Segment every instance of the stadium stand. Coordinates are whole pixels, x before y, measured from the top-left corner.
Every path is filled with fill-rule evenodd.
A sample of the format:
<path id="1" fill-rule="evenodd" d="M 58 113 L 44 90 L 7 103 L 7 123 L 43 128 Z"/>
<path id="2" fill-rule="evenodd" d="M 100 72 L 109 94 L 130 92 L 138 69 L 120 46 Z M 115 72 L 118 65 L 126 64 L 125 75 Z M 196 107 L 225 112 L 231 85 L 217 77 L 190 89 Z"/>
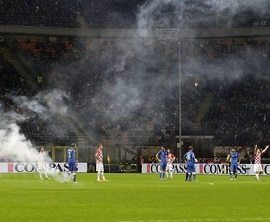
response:
<path id="1" fill-rule="evenodd" d="M 208 111 L 202 119 L 202 126 L 206 129 L 213 129 L 217 138 L 222 138 L 222 143 L 231 144 L 249 144 L 258 141 L 267 142 L 267 138 L 269 137 L 270 129 L 268 125 L 269 112 L 267 102 L 269 99 L 269 81 L 267 80 L 265 70 L 256 68 L 254 73 L 253 71 L 255 66 L 268 67 L 269 50 L 267 46 L 269 45 L 269 38 L 257 40 L 246 39 L 242 40 L 208 41 L 202 41 L 198 43 L 202 47 L 198 47 L 199 51 L 198 56 L 206 59 L 209 63 L 214 63 L 219 59 L 224 59 L 233 55 L 240 56 L 246 54 L 248 50 L 252 50 L 252 57 L 259 61 L 259 64 L 254 63 L 249 66 L 246 73 L 242 73 L 241 81 L 235 81 L 230 86 L 220 82 L 216 86 L 213 84 L 207 87 L 207 91 L 211 90 L 212 99 Z"/>
<path id="2" fill-rule="evenodd" d="M 0 24 L 13 25 L 47 26 L 60 27 L 77 27 L 76 6 L 76 0 L 50 0 L 46 1 L 40 0 L 22 0 L 24 1 L 16 0 L 2 0 L 0 3 Z"/>
<path id="3" fill-rule="evenodd" d="M 82 14 L 86 20 L 90 28 L 101 28 L 99 27 L 108 28 L 126 28 L 131 27 L 136 25 L 136 15 L 138 12 L 140 4 L 141 6 L 146 0 L 132 1 L 126 1 L 122 0 L 118 1 L 98 0 L 94 0 L 90 2 L 88 1 L 80 1 L 81 10 Z"/>
<path id="4" fill-rule="evenodd" d="M 187 83 L 183 85 L 182 106 L 183 130 L 190 133 L 197 130 L 212 133 L 224 144 L 248 144 L 268 137 L 270 130 L 267 123 L 269 116 L 265 102 L 269 99 L 269 95 L 266 93 L 269 87 L 269 83 L 256 78 L 250 73 L 243 82 L 236 82 L 229 87 L 225 87 L 220 83 L 209 86 L 194 86 L 194 78 L 186 79 Z M 104 112 L 106 104 L 110 104 L 114 116 L 119 110 L 115 109 L 115 104 L 110 103 L 110 97 L 103 95 L 102 100 L 98 102 L 95 98 L 96 92 L 100 90 L 103 82 L 108 80 L 117 74 L 105 75 L 103 71 L 105 67 L 94 59 L 96 49 L 86 45 L 78 47 L 76 42 L 66 42 L 58 43 L 18 40 L 18 46 L 22 49 L 39 65 L 40 71 L 48 77 L 48 81 L 53 81 L 53 79 L 64 78 L 63 73 L 67 74 L 67 68 L 63 69 L 63 65 L 67 65 L 68 70 L 77 70 L 78 74 L 78 78 L 74 80 L 75 84 L 69 92 L 74 100 L 74 108 L 81 113 L 81 117 L 88 126 L 94 128 L 100 135 L 123 135 L 128 127 L 126 122 L 116 121 L 108 122 L 103 120 L 104 117 L 99 114 Z M 133 130 L 128 132 L 129 136 L 150 134 L 148 136 L 154 139 L 164 141 L 178 133 L 178 94 L 173 94 L 176 95 L 164 104 L 158 100 L 149 102 L 157 105 L 153 112 L 149 115 L 145 115 L 139 112 L 135 114 L 134 120 L 129 123 Z M 265 46 L 268 45 L 269 40 L 260 41 L 247 39 L 235 40 L 236 39 L 224 40 L 201 40 L 196 42 L 193 52 L 185 51 L 186 58 L 205 58 L 208 63 L 225 58 L 230 55 L 240 54 L 251 47 L 255 49 L 259 56 L 264 57 L 269 55 L 268 50 Z M 109 54 L 109 50 L 116 50 L 116 44 L 112 41 L 99 41 L 98 47 L 101 51 L 105 51 Z M 88 64 L 83 63 L 73 58 L 81 58 L 83 55 Z M 155 119 L 163 120 L 161 125 L 155 125 Z M 93 69 L 88 69 L 91 62 Z M 169 113 L 170 115 L 162 115 L 162 113 Z M 87 55 L 84 48 L 88 48 Z M 165 111 L 159 113 L 157 110 Z M 250 118 L 255 115 L 257 118 Z M 210 104 L 205 105 L 206 101 Z M 206 97 L 210 97 L 208 101 Z"/>
<path id="5" fill-rule="evenodd" d="M 160 9 L 152 13 L 152 21 L 151 25 L 156 28 L 162 28 L 166 27 L 175 28 L 181 26 L 185 26 L 191 28 L 209 28 L 232 27 L 262 27 L 270 25 L 270 18 L 269 9 L 270 5 L 266 6 L 259 14 L 253 11 L 254 9 L 246 7 L 238 8 L 241 12 L 236 15 L 233 14 L 228 10 L 229 4 L 222 10 L 217 13 L 216 9 L 207 2 L 203 2 L 198 0 L 180 2 L 180 0 L 177 5 L 175 0 L 173 4 L 169 2 L 167 4 L 163 4 Z M 124 28 L 137 26 L 137 17 L 140 12 L 141 6 L 149 4 L 149 2 L 145 0 L 136 1 L 129 1 L 119 0 L 115 1 L 111 0 L 95 0 L 90 2 L 86 1 L 80 1 L 81 12 L 87 22 L 91 28 Z M 181 22 L 178 20 L 181 16 Z"/>
<path id="6" fill-rule="evenodd" d="M 81 23 L 78 19 L 81 15 L 88 24 L 90 28 L 129 28 L 137 26 L 137 17 L 142 5 L 149 4 L 146 0 L 133 1 L 117 0 L 94 0 L 90 1 L 84 0 L 50 0 L 46 1 L 38 0 L 30 1 L 32 0 L 0 0 L 0 24 L 11 25 L 17 25 L 55 27 L 79 27 Z M 179 1 L 179 5 L 172 5 L 171 3 L 163 4 L 158 13 L 153 11 L 153 20 L 158 21 L 152 23 L 152 26 L 158 28 L 167 27 L 175 28 L 181 26 L 186 26 L 192 28 L 208 28 L 231 27 L 262 27 L 270 25 L 269 5 L 264 8 L 259 14 L 253 11 L 255 9 L 243 7 L 237 15 L 233 15 L 224 7 L 223 11 L 216 13 L 215 8 L 204 2 L 196 0 L 182 2 L 184 5 Z M 181 16 L 181 22 L 176 22 L 180 14 Z M 162 22 L 162 20 L 168 20 L 168 22 Z"/>
<path id="7" fill-rule="evenodd" d="M 34 112 L 31 111 L 26 108 L 21 107 L 14 103 L 11 97 L 18 96 L 26 96 L 31 98 L 33 96 L 37 93 L 36 89 L 29 85 L 23 76 L 20 75 L 13 66 L 9 62 L 5 61 L 2 53 L 1 52 L 0 61 L 0 83 L 1 110 L 12 115 L 6 118 L 18 118 L 18 123 L 21 127 L 22 132 L 24 133 L 26 137 L 30 139 L 34 142 L 44 143 L 46 140 L 46 143 L 50 143 L 54 142 L 66 144 L 66 141 L 73 140 L 74 142 L 74 134 L 72 130 L 67 125 L 63 124 L 62 120 L 56 117 L 48 120 L 48 119 L 45 120 L 37 117 Z M 21 114 L 27 118 L 31 118 L 31 121 L 26 122 L 20 121 L 20 117 L 12 116 L 16 114 L 14 113 Z"/>
<path id="8" fill-rule="evenodd" d="M 119 45 L 128 45 L 128 39 L 80 39 L 65 37 L 33 37 L 29 36 L 21 37 L 15 36 L 13 43 L 8 36 L 5 44 L 9 43 L 8 52 L 13 53 L 14 57 L 20 56 L 26 60 L 35 80 L 39 85 L 39 89 L 58 88 L 68 89 L 74 111 L 78 117 L 80 125 L 86 129 L 91 129 L 98 135 L 123 139 L 124 137 L 137 138 L 143 142 L 143 137 L 148 139 L 144 144 L 176 144 L 175 139 L 179 129 L 179 104 L 178 85 L 171 88 L 167 85 L 153 93 L 142 103 L 146 110 L 133 109 L 130 115 L 129 121 L 119 118 L 119 114 L 126 114 L 121 110 L 120 103 L 114 102 L 109 93 L 101 93 L 97 99 L 97 92 L 101 92 L 107 84 L 115 85 L 115 80 L 119 77 L 126 82 L 135 80 L 134 76 L 139 75 L 131 68 L 135 64 L 144 67 L 148 78 L 144 80 L 151 82 L 155 78 L 163 77 L 165 68 L 167 73 L 177 73 L 175 66 L 178 58 L 178 53 L 174 46 L 164 46 L 160 40 L 156 42 L 152 53 L 146 56 L 153 57 L 159 54 L 162 59 L 165 47 L 170 56 L 166 58 L 167 64 L 157 59 L 157 63 L 148 65 L 143 59 L 133 57 L 125 59 L 125 64 L 120 67 L 123 50 Z M 182 49 L 182 73 L 184 77 L 182 87 L 182 132 L 189 135 L 204 134 L 215 135 L 217 145 L 241 145 L 252 144 L 258 142 L 267 143 L 270 133 L 268 122 L 269 116 L 269 79 L 265 77 L 268 73 L 254 69 L 252 64 L 248 65 L 248 72 L 243 73 L 244 77 L 230 85 L 217 81 L 209 84 L 202 78 L 195 78 L 188 73 L 203 74 L 201 70 L 190 70 L 190 61 L 200 61 L 202 67 L 232 58 L 246 55 L 252 52 L 252 56 L 259 61 L 258 65 L 269 69 L 269 38 L 242 38 L 228 38 L 185 40 Z M 136 1 L 96 0 L 89 1 L 63 0 L 34 1 L 0 0 L 0 24 L 13 25 L 72 28 L 79 27 L 78 17 L 85 19 L 87 28 L 97 28 L 101 29 L 114 28 L 133 28 L 137 26 L 137 17 L 142 5 L 147 4 L 145 0 Z M 185 1 L 186 5 L 181 23 L 166 23 L 166 27 L 173 28 L 183 25 L 192 28 L 212 28 L 262 27 L 270 25 L 269 13 L 267 7 L 258 16 L 253 10 L 245 8 L 235 16 L 225 12 L 217 15 L 213 9 L 201 1 Z M 49 122 L 35 117 L 31 123 L 21 123 L 22 129 L 29 138 L 35 138 L 41 141 L 72 141 L 75 136 L 74 130 L 64 124 L 62 120 L 55 118 Z M 5 96 L 6 94 L 28 96 L 34 95 L 37 89 L 29 86 L 28 82 L 18 69 L 11 61 L 7 62 L 2 55 L 1 62 L 1 82 L 5 84 L 0 88 L 4 103 L 1 105 L 7 109 L 18 109 Z M 181 8 L 174 8 L 169 4 L 162 7 L 161 14 L 153 14 L 153 18 L 166 15 L 168 20 L 177 21 L 175 17 Z M 165 24 L 159 21 L 150 24 L 155 28 L 162 28 Z M 154 95 L 170 95 L 170 98 Z M 104 113 L 113 118 L 104 118 Z M 146 49 L 148 43 L 143 43 Z M 61 135 L 57 139 L 55 135 Z"/>

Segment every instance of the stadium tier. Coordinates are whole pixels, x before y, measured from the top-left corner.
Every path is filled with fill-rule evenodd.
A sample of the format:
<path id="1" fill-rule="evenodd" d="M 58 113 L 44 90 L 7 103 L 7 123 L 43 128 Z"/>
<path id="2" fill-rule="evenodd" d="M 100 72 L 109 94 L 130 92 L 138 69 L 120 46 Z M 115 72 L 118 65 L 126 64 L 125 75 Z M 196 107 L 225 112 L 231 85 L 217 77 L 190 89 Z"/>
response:
<path id="1" fill-rule="evenodd" d="M 176 74 L 168 79 L 179 78 L 176 68 L 178 52 L 171 43 L 167 45 L 159 41 L 150 44 L 146 41 L 142 42 L 149 50 L 146 56 L 159 55 L 160 61 L 157 57 L 154 65 L 140 60 L 140 55 L 135 53 L 123 60 L 122 56 L 126 49 L 127 45 L 132 44 L 134 40 L 109 40 L 49 39 L 45 41 L 41 38 L 18 38 L 13 40 L 13 50 L 31 64 L 30 69 L 37 73 L 35 77 L 39 89 L 53 89 L 62 84 L 67 84 L 70 101 L 84 127 L 93 129 L 98 135 L 107 135 L 137 137 L 148 137 L 146 144 L 172 143 L 172 138 L 178 134 L 179 126 L 178 86 L 170 83 L 155 82 L 159 86 L 149 90 L 151 83 L 160 78 L 168 75 L 160 70 L 166 68 Z M 265 69 L 268 65 L 268 50 L 269 38 L 243 38 L 196 40 L 188 40 L 182 48 L 182 71 L 183 79 L 181 100 L 182 104 L 182 129 L 184 134 L 191 134 L 202 133 L 216 136 L 216 145 L 245 145 L 253 143 L 258 140 L 266 142 L 269 135 L 269 127 L 267 123 L 269 116 L 267 102 L 269 98 L 269 82 L 265 80 Z M 140 101 L 143 105 L 143 110 L 140 106 L 123 107 L 123 102 L 129 100 L 128 96 L 137 100 L 136 93 L 140 93 L 146 97 Z M 134 92 L 124 84 L 142 77 L 147 74 L 146 83 L 140 83 L 139 92 Z M 237 64 L 234 68 L 239 70 L 219 70 L 222 61 L 230 66 Z M 242 55 L 248 55 L 247 59 L 249 60 L 252 53 L 252 59 L 256 58 L 256 63 L 247 64 L 244 60 L 240 59 Z M 34 120 L 31 124 L 38 125 L 31 129 L 42 129 L 42 122 Z M 120 99 L 116 94 L 118 90 L 128 94 L 126 98 Z M 134 64 L 141 67 L 142 74 L 136 72 L 133 68 Z M 48 131 L 40 131 L 43 135 L 51 137 L 53 134 Z M 104 90 L 104 83 L 112 86 L 111 91 Z M 164 62 L 162 58 L 166 52 L 169 60 Z M 23 90 L 26 94 L 26 88 L 17 86 L 19 92 Z M 226 83 L 231 79 L 235 80 L 230 84 Z M 118 56 L 112 58 L 112 53 Z M 118 66 L 124 62 L 124 67 Z M 7 69 L 2 69 L 3 74 Z M 233 74 L 241 69 L 238 74 Z M 236 61 L 232 62 L 232 56 Z M 60 126 L 64 130 L 66 126 Z M 47 127 L 53 128 L 52 124 Z M 209 68 L 206 72 L 202 70 Z M 123 115 L 120 119 L 119 113 Z M 193 75 L 189 76 L 190 71 Z"/>
<path id="2" fill-rule="evenodd" d="M 69 221 L 184 222 L 208 222 L 269 221 L 270 148 L 270 0 L 53 0 L 0 0 L 0 207 L 0 221 L 22 222 L 31 221 Z M 169 201 L 164 202 L 164 194 Z"/>
<path id="3" fill-rule="evenodd" d="M 16 25 L 44 26 L 65 27 L 74 27 L 78 26 L 76 18 L 76 0 L 70 0 L 59 1 L 51 0 L 47 1 L 37 0 L 33 1 L 29 0 L 22 0 L 24 1 L 16 0 L 5 0 L 1 1 L 0 14 L 0 20 L 1 24 Z"/>
<path id="4" fill-rule="evenodd" d="M 80 27 L 82 17 L 90 28 L 127 28 L 136 27 L 138 23 L 138 19 L 144 16 L 143 8 L 151 8 L 151 4 L 145 0 L 128 1 L 122 0 L 93 0 L 89 1 L 83 0 L 50 0 L 46 1 L 38 0 L 33 1 L 29 0 L 2 0 L 0 3 L 0 24 L 9 25 L 39 26 L 60 27 Z M 261 2 L 262 10 L 258 13 L 257 8 L 238 1 L 233 2 L 231 1 L 213 1 L 203 2 L 198 0 L 186 1 L 177 1 L 173 0 L 156 6 L 157 10 L 152 14 L 154 18 L 149 21 L 153 27 L 166 28 L 175 28 L 182 25 L 194 28 L 243 27 L 264 27 L 270 25 L 269 3 Z M 170 22 L 163 22 L 164 19 Z"/>
<path id="5" fill-rule="evenodd" d="M 182 144 L 183 151 L 191 144 L 196 144 L 195 150 L 202 159 L 213 159 L 213 147 L 218 146 L 230 146 L 249 147 L 255 143 L 268 144 L 270 131 L 268 122 L 269 116 L 269 80 L 268 76 L 269 62 L 269 45 L 268 28 L 267 15 L 269 4 L 264 2 L 262 11 L 250 4 L 234 3 L 217 5 L 217 2 L 185 1 L 169 1 L 165 3 L 156 4 L 146 1 L 55 1 L 13 1 L 1 1 L 1 22 L 6 25 L 32 26 L 76 27 L 81 24 L 81 30 L 95 28 L 102 29 L 99 37 L 92 38 L 88 37 L 53 36 L 17 34 L 6 34 L 1 37 L 1 106 L 4 113 L 15 110 L 15 122 L 21 126 L 20 130 L 29 139 L 37 144 L 63 145 L 81 140 L 83 144 L 92 145 L 101 140 L 116 146 L 120 144 L 126 155 L 139 161 L 140 153 L 124 146 L 157 146 L 162 144 L 172 148 L 178 153 L 177 145 Z M 104 35 L 106 28 L 122 28 L 128 32 L 130 27 L 137 36 L 118 36 L 110 37 L 110 32 Z M 192 34 L 189 38 L 180 39 L 175 35 L 165 35 L 182 26 Z M 244 36 L 245 31 L 258 26 L 264 26 L 251 37 Z M 166 28 L 163 35 L 152 37 L 147 31 L 157 28 L 162 33 L 162 28 Z M 206 38 L 197 28 L 210 28 L 213 38 Z M 232 26 L 238 31 L 236 36 L 230 28 L 226 37 L 219 36 Z M 153 152 L 143 158 L 151 162 Z M 8 120 L 14 116 L 8 113 Z M 195 37 L 197 32 L 200 38 Z"/>

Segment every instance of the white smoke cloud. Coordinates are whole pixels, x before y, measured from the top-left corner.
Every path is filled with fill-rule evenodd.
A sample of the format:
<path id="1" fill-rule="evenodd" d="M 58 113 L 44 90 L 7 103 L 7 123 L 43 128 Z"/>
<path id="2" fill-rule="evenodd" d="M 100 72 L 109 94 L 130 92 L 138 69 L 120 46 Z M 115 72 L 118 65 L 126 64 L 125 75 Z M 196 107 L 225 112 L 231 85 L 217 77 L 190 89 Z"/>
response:
<path id="1" fill-rule="evenodd" d="M 9 159 L 13 161 L 23 161 L 27 162 L 38 161 L 38 152 L 33 146 L 30 141 L 26 139 L 24 135 L 20 133 L 20 129 L 18 125 L 14 123 L 10 123 L 12 124 L 6 124 L 5 128 L 0 129 L 0 157 L 2 158 L 4 157 Z"/>
<path id="2" fill-rule="evenodd" d="M 13 96 L 12 99 L 15 104 L 19 107 L 35 113 L 41 118 L 43 119 L 47 119 L 51 117 L 51 115 L 55 114 L 60 115 L 66 115 L 68 110 L 68 108 L 67 104 L 65 100 L 66 100 L 70 99 L 66 92 L 62 91 L 58 89 L 54 89 L 48 92 L 42 92 L 38 93 L 35 97 L 30 98 L 23 96 Z"/>
<path id="3" fill-rule="evenodd" d="M 151 30 L 155 29 L 156 28 L 174 28 L 179 27 L 182 21 L 181 18 L 182 20 L 183 12 L 182 14 L 183 6 L 183 2 L 182 2 L 178 0 L 157 0 L 153 1 L 148 1 L 141 7 L 139 12 L 137 15 L 137 28 L 139 36 L 142 37 L 147 38 L 151 34 Z"/>
<path id="4" fill-rule="evenodd" d="M 18 124 L 19 123 L 32 121 L 32 118 L 39 118 L 47 121 L 55 116 L 59 118 L 67 116 L 68 110 L 67 102 L 69 98 L 66 92 L 57 89 L 46 92 L 40 92 L 35 96 L 30 98 L 23 96 L 14 96 L 8 97 L 13 101 L 14 105 L 12 111 L 6 111 L 1 108 L 0 127 L 0 159 L 16 162 L 24 162 L 37 163 L 40 159 L 39 151 L 22 133 Z M 52 178 L 58 182 L 66 182 L 70 181 L 70 177 L 63 173 L 56 172 L 53 168 L 47 172 Z M 46 159 L 47 163 L 52 162 L 51 158 L 47 155 Z M 50 123 L 51 128 L 54 128 L 54 122 Z M 56 135 L 58 130 L 55 129 Z"/>
<path id="5" fill-rule="evenodd" d="M 0 130 L 0 159 L 3 159 L 16 162 L 36 163 L 42 160 L 40 158 L 39 152 L 36 147 L 32 145 L 31 141 L 27 140 L 25 136 L 20 132 L 20 128 L 17 124 L 13 123 L 6 123 L 4 129 L 3 126 Z M 72 177 L 66 172 L 59 172 L 54 169 L 49 169 L 49 166 L 46 173 L 56 181 L 60 183 L 70 182 Z M 52 161 L 50 157 L 46 154 L 45 160 L 48 164 Z"/>
<path id="6" fill-rule="evenodd" d="M 45 101 L 48 107 L 49 111 L 50 112 L 54 114 L 63 115 L 67 115 L 68 109 L 67 102 L 66 102 L 69 98 L 68 94 L 67 93 L 63 91 L 58 89 L 53 89 L 55 90 L 50 91 L 44 95 L 40 94 L 39 97 L 44 97 L 44 101 Z"/>
<path id="7" fill-rule="evenodd" d="M 227 10 L 227 13 L 232 15 L 236 15 L 240 12 L 249 9 L 256 13 L 257 14 L 262 14 L 268 12 L 269 2 L 268 0 L 259 0 L 255 1 L 251 0 L 206 0 L 205 3 L 206 3 L 210 6 L 217 12 L 222 12 L 226 10 Z"/>
<path id="8" fill-rule="evenodd" d="M 49 114 L 47 108 L 46 108 L 43 103 L 42 105 L 40 99 L 36 97 L 32 98 L 29 98 L 25 96 L 19 96 L 15 97 L 16 96 L 12 97 L 13 102 L 17 105 L 15 106 L 22 108 L 23 110 L 20 115 L 20 116 L 24 116 L 25 120 L 31 118 L 32 114 L 34 113 L 38 115 L 43 119 L 47 119 L 49 118 Z M 18 118 L 14 118 L 14 120 L 18 120 Z"/>
<path id="9" fill-rule="evenodd" d="M 29 110 L 44 120 L 50 119 L 52 115 L 60 116 L 64 116 L 68 115 L 69 109 L 69 91 L 79 83 L 81 97 L 85 98 L 85 105 L 88 116 L 94 120 L 97 114 L 101 116 L 101 121 L 115 121 L 124 120 L 127 124 L 134 116 L 134 111 L 142 111 L 145 116 L 151 116 L 154 110 L 159 110 L 164 113 L 164 101 L 171 97 L 173 93 L 177 95 L 178 79 L 178 63 L 177 58 L 175 64 L 168 62 L 173 68 L 169 67 L 171 71 L 165 70 L 164 60 L 166 60 L 165 53 L 157 53 L 158 44 L 156 39 L 149 38 L 153 29 L 160 28 L 178 28 L 183 26 L 189 29 L 189 24 L 185 24 L 184 16 L 184 12 L 188 7 L 192 7 L 202 14 L 208 10 L 209 14 L 219 15 L 226 11 L 227 15 L 233 16 L 243 9 L 249 7 L 262 15 L 264 7 L 268 4 L 266 0 L 255 1 L 239 0 L 206 0 L 202 2 L 209 7 L 205 8 L 197 4 L 186 6 L 183 1 L 177 0 L 155 0 L 153 1 L 148 1 L 141 7 L 137 16 L 137 33 L 140 38 L 136 38 L 125 41 L 124 39 L 114 40 L 113 47 L 109 47 L 103 51 L 98 43 L 93 42 L 93 50 L 89 50 L 80 62 L 80 64 L 71 64 L 66 67 L 61 64 L 55 68 L 60 75 L 60 78 L 49 86 L 62 88 L 64 91 L 56 89 L 40 93 L 32 98 L 22 97 L 12 97 L 13 101 L 18 107 Z M 240 79 L 244 76 L 246 71 L 251 67 L 246 64 L 255 64 L 251 68 L 256 70 L 260 70 L 260 62 L 258 62 L 259 57 L 254 57 L 254 49 L 250 52 L 246 52 L 244 56 L 232 56 L 209 63 L 203 58 L 191 58 L 186 60 L 186 64 L 183 64 L 184 74 L 200 81 L 214 81 L 217 79 L 221 81 L 229 82 Z M 98 69 L 100 77 L 105 79 L 110 77 L 110 80 L 102 82 L 99 90 L 90 98 L 88 98 L 89 89 L 96 80 L 88 77 L 97 72 Z M 19 113 L 14 112 L 4 113 L 7 118 L 15 121 L 25 121 L 31 119 L 32 114 Z M 172 92 L 166 89 L 166 82 L 171 82 Z M 152 117 L 159 123 L 161 119 Z M 168 46 L 178 48 L 177 44 Z M 24 141 L 27 145 L 29 142 L 23 140 L 18 141 Z M 97 111 L 97 106 L 102 108 Z M 109 98 L 109 102 L 103 98 Z M 166 75 L 165 72 L 172 72 Z M 102 71 L 100 67 L 104 67 Z M 86 77 L 87 81 L 83 81 Z"/>
<path id="10" fill-rule="evenodd" d="M 14 123 L 15 122 L 23 122 L 29 120 L 29 116 L 25 115 L 26 114 L 21 114 L 14 111 L 11 111 L 6 113 L 0 112 L 2 114 L 2 118 L 5 119 L 6 122 Z M 6 124 L 2 122 L 1 125 L 5 125 Z"/>

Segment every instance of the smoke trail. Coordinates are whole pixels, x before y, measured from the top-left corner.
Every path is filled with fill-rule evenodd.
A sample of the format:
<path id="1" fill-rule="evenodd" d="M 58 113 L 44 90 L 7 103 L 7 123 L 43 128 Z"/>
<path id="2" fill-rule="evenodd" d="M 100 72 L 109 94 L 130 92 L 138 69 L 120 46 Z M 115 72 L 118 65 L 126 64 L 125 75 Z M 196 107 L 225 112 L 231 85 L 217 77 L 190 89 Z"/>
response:
<path id="1" fill-rule="evenodd" d="M 137 30 L 140 37 L 144 37 L 145 38 L 149 37 L 150 32 L 152 29 L 159 28 L 176 28 L 180 26 L 182 22 L 183 11 L 184 7 L 183 1 L 173 0 L 158 0 L 154 1 L 148 1 L 141 7 L 139 12 L 137 15 Z"/>
<path id="2" fill-rule="evenodd" d="M 6 124 L 5 128 L 0 129 L 0 154 L 1 158 L 5 158 L 5 157 L 13 161 L 22 161 L 27 162 L 38 161 L 38 153 L 36 149 L 32 146 L 31 142 L 26 139 L 24 135 L 19 132 L 19 126 L 14 123 Z"/>
<path id="3" fill-rule="evenodd" d="M 215 20 L 217 16 L 234 16 L 249 8 L 253 8 L 253 12 L 264 14 L 263 8 L 267 5 L 267 1 L 261 0 L 258 4 L 253 1 L 218 1 L 212 0 L 187 2 L 178 0 L 156 0 L 147 2 L 141 6 L 137 15 L 137 22 L 136 33 L 139 38 L 128 39 L 92 40 L 90 46 L 81 40 L 86 49 L 83 53 L 83 58 L 79 61 L 73 61 L 68 65 L 60 63 L 52 65 L 51 76 L 48 80 L 51 91 L 39 94 L 31 100 L 22 97 L 14 99 L 15 103 L 20 107 L 29 110 L 45 120 L 54 116 L 69 116 L 69 110 L 77 108 L 78 114 L 81 118 L 80 124 L 85 126 L 85 131 L 89 132 L 89 128 L 112 128 L 118 125 L 128 131 L 137 127 L 145 131 L 146 125 L 137 126 L 138 122 L 149 122 L 153 125 L 163 126 L 172 115 L 175 121 L 177 115 L 168 112 L 170 104 L 177 104 L 178 82 L 178 56 L 177 43 L 172 44 L 150 38 L 153 29 L 179 28 L 181 32 L 192 28 L 187 18 L 187 12 L 194 10 L 196 13 L 195 17 L 199 20 L 205 18 L 211 23 L 211 19 Z M 183 50 L 183 85 L 191 79 L 196 79 L 200 84 L 218 81 L 229 84 L 242 78 L 246 72 L 252 70 L 260 75 L 262 64 L 268 61 L 263 60 L 255 48 L 248 51 L 213 60 L 193 54 L 201 49 L 206 52 L 208 45 L 202 46 L 192 43 L 191 49 Z M 32 116 L 17 115 L 16 119 L 31 119 Z M 196 89 L 183 86 L 187 95 Z M 192 37 L 196 37 L 196 31 L 192 30 Z M 62 130 L 55 130 L 55 134 L 59 133 Z M 55 87 L 60 88 L 65 91 L 54 89 Z M 166 57 L 166 53 L 173 54 Z M 191 121 L 187 119 L 188 124 Z"/>
<path id="4" fill-rule="evenodd" d="M 15 104 L 16 108 L 11 111 L 7 111 L 1 110 L 1 114 L 0 121 L 1 119 L 0 130 L 0 158 L 6 160 L 16 162 L 20 162 L 37 163 L 40 159 L 39 153 L 37 149 L 22 133 L 18 124 L 18 123 L 27 122 L 31 121 L 34 118 L 39 118 L 47 121 L 51 120 L 54 116 L 62 118 L 61 116 L 65 117 L 68 113 L 67 100 L 69 99 L 67 94 L 65 92 L 58 90 L 53 90 L 48 92 L 41 92 L 32 98 L 28 98 L 24 96 L 14 97 L 15 96 L 9 97 Z M 64 173 L 60 173 L 53 169 L 48 169 L 47 173 L 56 181 L 61 183 L 70 181 L 70 177 Z M 48 163 L 52 162 L 51 158 L 47 155 L 46 160 Z M 55 130 L 57 135 L 58 131 L 59 130 Z"/>
<path id="5" fill-rule="evenodd" d="M 67 104 L 66 104 L 65 100 L 68 100 L 68 96 L 67 93 L 58 89 L 54 89 L 54 90 L 47 92 L 41 92 L 32 98 L 28 98 L 24 96 L 16 96 L 11 97 L 11 98 L 15 104 L 19 107 L 23 109 L 25 109 L 36 114 L 41 118 L 45 120 L 50 118 L 53 115 L 66 115 L 68 110 Z"/>
<path id="6" fill-rule="evenodd" d="M 235 16 L 250 9 L 260 15 L 264 15 L 269 4 L 267 0 L 256 1 L 252 0 L 223 0 L 218 1 L 212 0 L 198 1 L 193 4 L 187 5 L 181 0 L 156 0 L 146 2 L 140 9 L 137 15 L 137 25 L 136 34 L 141 38 L 110 40 L 92 40 L 91 45 L 84 55 L 80 62 L 72 62 L 67 66 L 60 63 L 54 66 L 50 72 L 55 74 L 49 81 L 49 91 L 41 92 L 32 98 L 22 97 L 10 97 L 20 111 L 3 112 L 1 116 L 6 121 L 1 121 L 0 140 L 0 156 L 10 158 L 14 161 L 37 161 L 37 151 L 30 142 L 20 132 L 19 126 L 15 123 L 29 121 L 37 117 L 48 122 L 55 117 L 65 117 L 70 114 L 70 110 L 78 104 L 82 123 L 87 123 L 85 131 L 89 128 L 109 128 L 118 127 L 128 132 L 138 128 L 146 134 L 147 122 L 154 126 L 159 130 L 170 120 L 175 124 L 178 122 L 176 113 L 170 113 L 170 105 L 177 104 L 178 84 L 178 57 L 177 43 L 169 44 L 150 38 L 153 29 L 165 28 L 180 28 L 180 32 L 192 28 L 185 14 L 188 10 L 197 12 L 196 19 L 207 18 L 210 25 L 218 17 Z M 260 54 L 257 49 L 237 50 L 237 53 L 227 55 L 220 58 L 211 59 L 201 56 L 194 55 L 194 51 L 206 51 L 209 45 L 200 40 L 199 46 L 192 42 L 190 47 L 185 41 L 187 49 L 183 51 L 184 62 L 183 67 L 184 93 L 188 95 L 195 91 L 195 88 L 188 87 L 186 83 L 193 79 L 204 85 L 215 82 L 226 84 L 242 79 L 249 71 L 255 72 L 258 78 L 270 78 L 260 73 L 269 66 L 268 58 Z M 54 121 L 50 121 L 50 127 L 55 137 L 64 131 Z M 186 125 L 192 125 L 192 120 L 184 116 Z M 65 181 L 66 176 L 55 177 L 57 181 Z M 196 31 L 192 30 L 192 37 L 196 37 Z M 166 53 L 175 55 L 166 57 Z"/>
<path id="7" fill-rule="evenodd" d="M 5 127 L 0 129 L 0 155 L 1 159 L 5 159 L 11 161 L 17 162 L 36 163 L 40 161 L 40 157 L 39 153 L 29 140 L 26 139 L 24 135 L 20 133 L 20 129 L 18 125 L 14 123 L 6 124 Z M 54 169 L 50 169 L 48 168 L 46 172 L 51 177 L 56 181 L 60 183 L 70 182 L 71 178 L 66 171 L 61 173 Z M 44 158 L 48 164 L 53 161 L 51 159 L 48 155 Z"/>
<path id="8" fill-rule="evenodd" d="M 269 1 L 265 0 L 251 1 L 253 0 L 206 0 L 205 2 L 214 9 L 218 13 L 226 11 L 227 14 L 232 15 L 236 15 L 246 10 L 250 10 L 257 14 L 258 15 L 263 15 L 264 13 L 268 13 Z"/>

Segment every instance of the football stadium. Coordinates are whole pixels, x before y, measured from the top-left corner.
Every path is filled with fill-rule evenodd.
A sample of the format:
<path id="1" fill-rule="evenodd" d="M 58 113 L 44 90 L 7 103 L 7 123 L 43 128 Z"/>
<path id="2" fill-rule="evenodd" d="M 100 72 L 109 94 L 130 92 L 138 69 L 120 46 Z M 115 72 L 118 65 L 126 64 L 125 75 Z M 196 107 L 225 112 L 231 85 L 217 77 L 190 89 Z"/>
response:
<path id="1" fill-rule="evenodd" d="M 259 222 L 270 221 L 270 4 L 270 0 L 0 0 L 0 222 L 97 222 Z"/>

